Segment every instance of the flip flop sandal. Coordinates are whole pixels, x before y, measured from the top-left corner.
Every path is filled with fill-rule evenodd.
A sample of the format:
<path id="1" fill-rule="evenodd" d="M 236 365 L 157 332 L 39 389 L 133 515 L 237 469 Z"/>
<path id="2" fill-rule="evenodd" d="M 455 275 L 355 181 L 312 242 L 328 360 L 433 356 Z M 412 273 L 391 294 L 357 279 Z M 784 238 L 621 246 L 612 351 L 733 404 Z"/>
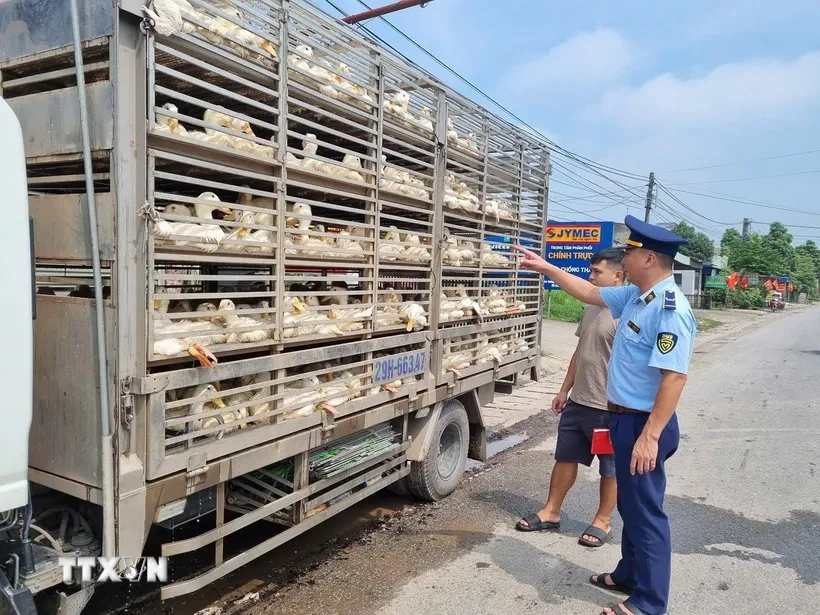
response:
<path id="1" fill-rule="evenodd" d="M 649 615 L 641 609 L 632 604 L 630 600 L 627 599 L 622 603 L 624 607 L 630 611 L 634 615 Z M 606 607 L 610 609 L 617 615 L 628 615 L 619 604 L 614 604 Z M 608 615 L 605 611 L 601 611 L 602 615 Z"/>
<path id="2" fill-rule="evenodd" d="M 617 584 L 611 585 L 607 584 L 605 578 L 608 573 L 604 573 L 590 577 L 590 582 L 597 587 L 626 594 L 627 595 L 631 595 L 633 589 L 621 584 Z"/>
<path id="3" fill-rule="evenodd" d="M 607 532 L 595 526 L 592 525 L 588 526 L 579 539 L 579 544 L 589 547 L 599 547 L 605 544 L 612 536 L 612 532 Z M 592 536 L 598 539 L 598 542 L 594 542 L 583 538 L 583 535 L 587 535 Z"/>
<path id="4" fill-rule="evenodd" d="M 533 513 L 526 516 L 516 524 L 516 530 L 522 531 L 558 530 L 560 526 L 560 522 L 553 522 L 549 521 L 545 522 L 541 520 L 537 513 Z M 522 524 L 521 521 L 525 521 L 526 525 Z"/>

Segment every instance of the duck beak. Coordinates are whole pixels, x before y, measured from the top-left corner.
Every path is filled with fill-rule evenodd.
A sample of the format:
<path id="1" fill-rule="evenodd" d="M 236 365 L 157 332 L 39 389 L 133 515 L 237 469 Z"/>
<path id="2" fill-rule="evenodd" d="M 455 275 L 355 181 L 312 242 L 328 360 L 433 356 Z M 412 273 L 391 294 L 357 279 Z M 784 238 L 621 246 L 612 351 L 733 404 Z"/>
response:
<path id="1" fill-rule="evenodd" d="M 227 207 L 220 207 L 215 210 L 222 212 L 224 215 L 224 220 L 231 221 L 235 221 L 236 217 L 235 212 L 231 209 Z"/>
<path id="2" fill-rule="evenodd" d="M 162 305 L 162 301 L 160 300 L 156 300 L 155 298 L 154 303 L 154 309 L 160 309 Z"/>
<path id="3" fill-rule="evenodd" d="M 406 331 L 409 332 L 413 331 L 414 327 L 416 323 L 416 319 L 410 318 L 407 322 Z"/>
<path id="4" fill-rule="evenodd" d="M 169 118 L 168 123 L 168 125 L 172 132 L 177 132 L 179 128 L 179 120 L 176 118 Z"/>
<path id="5" fill-rule="evenodd" d="M 250 230 L 246 228 L 241 228 L 238 230 L 238 234 L 240 237 L 244 237 L 250 234 Z"/>
<path id="6" fill-rule="evenodd" d="M 215 398 L 211 400 L 213 404 L 217 406 L 218 408 L 223 409 L 227 406 L 221 398 Z"/>
<path id="7" fill-rule="evenodd" d="M 302 314 L 306 312 L 306 307 L 304 303 L 297 299 L 295 299 L 292 303 L 293 306 L 299 314 Z"/>

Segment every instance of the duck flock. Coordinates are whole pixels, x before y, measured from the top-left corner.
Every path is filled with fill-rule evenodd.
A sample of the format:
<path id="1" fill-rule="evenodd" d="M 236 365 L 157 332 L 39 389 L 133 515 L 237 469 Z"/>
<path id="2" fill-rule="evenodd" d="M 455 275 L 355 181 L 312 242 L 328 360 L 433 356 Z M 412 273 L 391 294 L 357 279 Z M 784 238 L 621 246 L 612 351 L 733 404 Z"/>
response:
<path id="1" fill-rule="evenodd" d="M 505 288 L 474 279 L 472 272 L 465 275 L 475 287 L 446 279 L 436 291 L 401 290 L 382 282 L 375 291 L 350 290 L 344 282 L 286 282 L 282 306 L 248 299 L 194 300 L 157 286 L 153 310 L 152 347 L 154 360 L 191 356 L 211 369 L 219 362 L 213 352 L 295 342 L 310 342 L 388 329 L 410 332 L 426 329 L 435 307 L 441 324 L 522 313 L 530 309 Z M 385 267 L 402 265 L 417 269 L 431 267 L 434 253 L 432 234 L 386 225 L 374 230 L 356 223 L 324 224 L 323 212 L 334 205 L 288 201 L 283 219 L 276 220 L 278 204 L 274 198 L 254 195 L 246 185 L 235 203 L 223 202 L 215 192 L 205 191 L 194 197 L 181 197 L 160 207 L 150 227 L 156 249 L 285 258 L 289 266 L 355 268 L 369 259 Z M 270 372 L 166 392 L 166 426 L 171 442 L 185 440 L 190 432 L 204 432 L 201 437 L 218 438 L 240 429 L 311 416 L 315 413 L 339 414 L 339 406 L 358 398 L 381 394 L 392 395 L 415 384 L 422 374 L 373 385 L 372 363 L 353 357 L 290 369 L 273 384 Z M 184 139 L 268 161 L 278 160 L 291 170 L 365 188 L 377 185 L 380 191 L 430 203 L 434 199 L 432 178 L 420 172 L 403 168 L 382 155 L 380 160 L 347 153 L 339 160 L 319 154 L 321 142 L 315 133 L 298 134 L 302 148 L 280 153 L 277 133 L 268 139 L 254 133 L 255 118 L 212 103 L 200 113 L 185 115 L 173 101 L 155 108 L 154 133 L 172 139 Z M 152 0 L 143 8 L 147 24 L 158 36 L 193 36 L 274 71 L 280 59 L 280 49 L 258 17 L 262 10 L 249 1 L 243 9 L 215 0 L 211 11 L 183 0 Z M 317 94 L 316 101 L 330 100 L 370 112 L 376 105 L 374 90 L 359 84 L 353 68 L 342 62 L 332 62 L 305 43 L 287 49 L 288 80 Z M 524 333 L 495 331 L 444 339 L 442 375 L 459 375 L 470 366 L 499 362 L 507 355 L 524 352 L 530 347 Z M 515 223 L 519 216 L 516 204 L 500 198 L 486 198 L 452 173 L 444 177 L 443 204 L 446 211 L 488 224 Z M 460 237 L 445 229 L 439 252 L 444 268 L 505 272 L 514 269 L 515 261 L 491 242 L 477 238 Z M 385 131 L 396 126 L 432 143 L 438 119 L 433 109 L 415 104 L 409 92 L 392 86 L 381 102 Z M 482 162 L 486 146 L 483 137 L 475 133 L 460 134 L 449 116 L 446 120 L 447 151 Z M 410 346 L 374 354 L 375 359 L 418 349 Z M 285 243 L 279 244 L 280 225 Z"/>

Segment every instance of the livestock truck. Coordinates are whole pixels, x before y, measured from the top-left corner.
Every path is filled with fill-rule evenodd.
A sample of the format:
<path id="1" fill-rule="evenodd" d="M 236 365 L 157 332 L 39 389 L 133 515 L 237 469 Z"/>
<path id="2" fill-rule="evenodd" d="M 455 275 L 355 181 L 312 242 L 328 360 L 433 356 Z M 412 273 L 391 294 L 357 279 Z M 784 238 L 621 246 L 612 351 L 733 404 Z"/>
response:
<path id="1" fill-rule="evenodd" d="M 213 565 L 162 584 L 163 600 L 194 592 L 384 488 L 431 501 L 444 498 L 457 487 L 468 458 L 486 458 L 483 406 L 526 374 L 538 379 L 542 295 L 539 277 L 520 268 L 511 244 L 542 248 L 547 201 L 550 149 L 539 137 L 488 112 L 424 71 L 307 2 L 283 0 L 70 0 L 63 2 L 1 0 L 0 55 L 4 261 L 2 373 L 5 396 L 0 479 L 0 613 L 80 612 L 100 579 L 64 563 L 78 557 L 117 559 L 107 572 L 137 579 L 149 532 L 164 542 L 152 555 L 175 560 L 202 548 L 213 554 Z M 254 527 L 261 538 L 250 548 L 236 548 L 236 533 Z"/>

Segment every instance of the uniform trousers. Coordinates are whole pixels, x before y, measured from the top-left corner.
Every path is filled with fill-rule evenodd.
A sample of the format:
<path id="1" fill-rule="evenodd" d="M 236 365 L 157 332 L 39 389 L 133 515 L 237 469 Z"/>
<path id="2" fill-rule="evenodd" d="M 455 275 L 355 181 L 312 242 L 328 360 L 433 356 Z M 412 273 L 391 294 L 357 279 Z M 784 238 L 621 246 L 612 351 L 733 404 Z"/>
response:
<path id="1" fill-rule="evenodd" d="M 622 558 L 611 576 L 614 582 L 632 588 L 631 602 L 649 615 L 663 615 L 667 610 L 671 579 L 671 537 L 669 520 L 663 506 L 666 485 L 665 462 L 677 451 L 680 436 L 677 415 L 673 414 L 658 440 L 658 455 L 655 469 L 649 473 L 630 475 L 630 467 L 633 448 L 649 417 L 649 413 L 613 413 L 611 417 L 610 430 L 614 451 L 618 492 L 617 507 L 623 521 Z"/>

